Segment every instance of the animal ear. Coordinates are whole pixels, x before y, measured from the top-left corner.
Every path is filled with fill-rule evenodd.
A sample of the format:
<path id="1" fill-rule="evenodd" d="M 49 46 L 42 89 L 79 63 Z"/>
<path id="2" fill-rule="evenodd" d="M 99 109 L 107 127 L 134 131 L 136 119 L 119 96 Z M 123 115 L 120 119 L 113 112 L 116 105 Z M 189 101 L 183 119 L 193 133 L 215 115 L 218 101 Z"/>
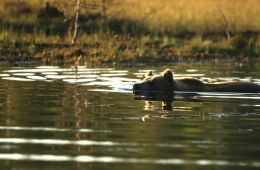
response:
<path id="1" fill-rule="evenodd" d="M 154 75 L 153 74 L 151 70 L 148 70 L 146 73 L 145 77 L 149 77 Z"/>
<path id="2" fill-rule="evenodd" d="M 169 69 L 165 69 L 163 73 L 163 77 L 168 81 L 170 82 L 173 81 L 173 75 L 171 70 Z"/>

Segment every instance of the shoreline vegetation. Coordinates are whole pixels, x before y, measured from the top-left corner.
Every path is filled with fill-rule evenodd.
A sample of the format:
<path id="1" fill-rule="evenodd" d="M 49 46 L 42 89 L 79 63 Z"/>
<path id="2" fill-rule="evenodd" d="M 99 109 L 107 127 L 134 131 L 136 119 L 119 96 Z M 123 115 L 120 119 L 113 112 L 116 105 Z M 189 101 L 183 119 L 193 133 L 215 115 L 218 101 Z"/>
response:
<path id="1" fill-rule="evenodd" d="M 260 17 L 258 17 L 260 9 L 260 2 L 256 0 L 192 0 L 188 1 L 176 0 L 166 0 L 162 1 L 158 0 L 94 0 L 82 1 L 82 5 L 80 9 L 78 35 L 76 43 L 72 46 L 71 42 L 73 38 L 75 18 L 75 8 L 74 1 L 44 0 L 2 0 L 0 3 L 0 62 L 5 63 L 13 63 L 21 61 L 34 61 L 48 63 L 89 63 L 93 64 L 120 63 L 162 63 L 178 61 L 196 61 L 206 59 L 210 59 L 235 58 L 235 59 L 260 57 Z"/>

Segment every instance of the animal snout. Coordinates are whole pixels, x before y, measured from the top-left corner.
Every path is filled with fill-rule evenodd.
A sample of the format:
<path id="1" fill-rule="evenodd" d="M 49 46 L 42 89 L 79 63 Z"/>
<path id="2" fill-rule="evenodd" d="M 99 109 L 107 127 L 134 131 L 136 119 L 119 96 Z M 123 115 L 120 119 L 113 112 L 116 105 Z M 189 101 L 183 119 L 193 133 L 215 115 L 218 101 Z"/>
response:
<path id="1" fill-rule="evenodd" d="M 140 88 L 140 84 L 134 84 L 133 86 L 133 90 L 139 90 Z"/>

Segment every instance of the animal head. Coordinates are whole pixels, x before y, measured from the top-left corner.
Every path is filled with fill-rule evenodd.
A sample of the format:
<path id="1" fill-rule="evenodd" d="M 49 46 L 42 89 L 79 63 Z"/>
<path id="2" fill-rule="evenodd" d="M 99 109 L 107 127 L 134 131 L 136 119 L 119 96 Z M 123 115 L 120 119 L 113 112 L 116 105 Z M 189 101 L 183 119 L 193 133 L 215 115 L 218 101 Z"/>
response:
<path id="1" fill-rule="evenodd" d="M 147 71 L 146 76 L 142 81 L 141 83 L 134 84 L 133 89 L 134 91 L 138 91 L 155 92 L 172 92 L 173 90 L 173 83 L 174 83 L 172 71 L 169 69 L 165 69 L 163 72 L 162 76 L 153 76 L 153 74 L 151 70 Z"/>

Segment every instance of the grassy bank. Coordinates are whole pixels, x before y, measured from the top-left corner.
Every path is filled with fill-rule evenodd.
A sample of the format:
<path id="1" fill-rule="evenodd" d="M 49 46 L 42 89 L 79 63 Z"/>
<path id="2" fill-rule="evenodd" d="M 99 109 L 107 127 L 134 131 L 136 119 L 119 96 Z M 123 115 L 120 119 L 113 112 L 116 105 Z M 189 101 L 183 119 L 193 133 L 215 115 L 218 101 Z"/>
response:
<path id="1" fill-rule="evenodd" d="M 172 1 L 168 0 L 162 1 L 156 0 L 150 1 L 146 0 L 140 1 L 134 0 L 114 1 L 109 1 L 105 4 L 106 10 L 102 9 L 102 1 L 96 0 L 92 2 L 88 1 L 81 9 L 79 35 L 76 45 L 71 46 L 71 41 L 73 34 L 73 17 L 69 17 L 73 14 L 73 6 L 70 6 L 69 1 L 60 2 L 55 0 L 49 0 L 51 6 L 57 10 L 56 16 L 51 15 L 46 9 L 45 4 L 48 1 L 42 0 L 21 1 L 16 0 L 10 1 L 4 0 L 0 2 L 0 34 L 0 61 L 6 62 L 27 61 L 60 62 L 81 62 L 98 64 L 107 63 L 127 63 L 144 62 L 152 63 L 177 61 L 232 57 L 236 58 L 245 57 L 260 57 L 260 45 L 259 41 L 260 27 L 260 20 L 256 12 L 260 10 L 260 4 L 258 0 L 250 0 L 246 1 L 238 0 L 234 1 L 200 0 L 183 1 L 179 0 Z M 89 3 L 94 4 L 95 8 L 91 9 Z"/>

